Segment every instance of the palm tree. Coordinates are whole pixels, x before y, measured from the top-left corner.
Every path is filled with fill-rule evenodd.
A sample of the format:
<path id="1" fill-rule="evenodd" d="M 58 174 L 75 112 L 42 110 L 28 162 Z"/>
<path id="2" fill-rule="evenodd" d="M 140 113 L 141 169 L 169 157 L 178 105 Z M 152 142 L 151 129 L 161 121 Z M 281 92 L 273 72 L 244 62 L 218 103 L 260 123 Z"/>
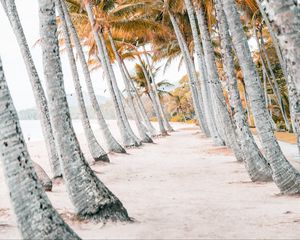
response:
<path id="1" fill-rule="evenodd" d="M 160 113 L 159 106 L 157 99 L 154 92 L 153 88 L 151 84 L 151 81 L 144 63 L 141 58 L 139 54 L 137 54 L 138 59 L 144 76 L 146 81 L 146 84 L 149 90 L 149 94 L 155 113 L 158 122 L 161 135 L 164 136 L 168 135 L 163 123 L 163 120 Z"/>
<path id="2" fill-rule="evenodd" d="M 300 192 L 300 175 L 296 169 L 287 161 L 273 133 L 272 125 L 269 120 L 269 114 L 267 108 L 266 110 L 260 79 L 253 62 L 247 40 L 240 21 L 240 17 L 233 0 L 222 0 L 224 10 L 228 23 L 231 34 L 233 44 L 242 70 L 244 75 L 244 79 L 255 121 L 257 130 L 259 134 L 265 154 L 266 159 L 272 168 L 273 174 L 273 180 L 281 191 L 281 192 L 291 194 Z"/>
<path id="3" fill-rule="evenodd" d="M 240 149 L 240 147 L 237 141 L 234 129 L 227 107 L 223 91 L 220 80 L 218 75 L 213 46 L 211 40 L 208 28 L 206 16 L 204 11 L 204 7 L 202 1 L 199 2 L 201 3 L 196 5 L 196 14 L 200 30 L 203 47 L 204 52 L 204 56 L 207 68 L 208 76 L 211 82 L 210 86 L 212 89 L 213 104 L 215 112 L 215 118 L 219 117 L 218 131 L 224 139 L 227 146 L 232 148 L 238 161 L 243 161 L 243 155 Z"/>
<path id="4" fill-rule="evenodd" d="M 110 31 L 108 28 L 108 35 L 112 49 L 116 58 L 125 86 L 128 96 L 129 101 L 132 108 L 132 111 L 133 115 L 138 131 L 143 142 L 148 143 L 153 143 L 153 141 L 147 134 L 145 130 L 147 129 L 143 128 L 141 120 L 138 115 L 137 110 L 134 103 L 133 98 L 131 94 L 131 89 L 129 81 L 126 75 L 125 71 L 123 67 L 122 61 L 116 48 L 116 46 Z"/>
<path id="5" fill-rule="evenodd" d="M 91 127 L 86 108 L 81 87 L 79 76 L 77 69 L 75 58 L 71 45 L 71 41 L 68 29 L 65 18 L 64 12 L 60 1 L 57 1 L 56 6 L 58 13 L 60 18 L 62 31 L 64 36 L 64 43 L 65 43 L 68 56 L 70 65 L 77 98 L 80 111 L 81 120 L 88 145 L 91 154 L 95 161 L 109 161 L 109 158 L 96 139 L 96 138 Z M 41 24 L 47 24 L 42 22 L 45 18 L 47 21 L 47 16 L 44 18 L 42 10 L 41 12 L 40 10 Z"/>
<path id="6" fill-rule="evenodd" d="M 64 178 L 69 196 L 75 208 L 78 217 L 106 221 L 110 219 L 115 220 L 126 221 L 130 220 L 127 212 L 120 201 L 97 177 L 88 164 L 81 150 L 73 128 L 65 92 L 59 50 L 56 21 L 55 8 L 54 0 L 40 0 L 40 11 L 43 15 L 43 19 L 40 23 L 40 30 L 44 72 L 47 90 L 51 120 L 53 124 L 54 133 L 58 150 L 61 157 L 61 162 L 64 174 Z M 60 0 L 56 0 L 58 6 Z"/>
<path id="7" fill-rule="evenodd" d="M 40 79 L 31 55 L 29 48 L 18 14 L 14 0 L 1 0 L 2 5 L 5 11 L 15 35 L 23 58 L 33 91 L 38 112 L 39 116 L 41 120 L 41 124 L 44 138 L 46 145 L 53 176 L 54 178 L 61 177 L 62 173 L 59 161 L 59 157 L 55 146 L 55 142 L 52 128 L 49 115 L 48 105 L 44 91 L 40 81 Z"/>
<path id="8" fill-rule="evenodd" d="M 118 89 L 114 73 L 111 64 L 109 60 L 107 51 L 106 46 L 102 43 L 104 43 L 103 33 L 99 32 L 99 27 L 95 21 L 91 6 L 87 0 L 84 4 L 90 23 L 92 27 L 92 31 L 95 39 L 102 65 L 109 90 L 112 97 L 116 113 L 118 126 L 121 134 L 124 146 L 130 147 L 131 146 L 139 146 L 141 142 L 137 138 L 133 133 L 128 122 L 122 103 L 121 99 L 119 95 L 119 89 Z"/>
<path id="9" fill-rule="evenodd" d="M 263 15 L 265 20 L 269 25 L 270 32 L 275 32 L 273 39 L 278 40 L 283 55 L 285 59 L 281 61 L 281 65 L 285 65 L 287 69 L 283 68 L 289 91 L 289 98 L 291 106 L 292 119 L 294 123 L 294 128 L 297 135 L 297 142 L 299 151 L 300 153 L 300 109 L 299 105 L 300 101 L 300 65 L 299 56 L 300 20 L 299 21 L 300 16 L 299 3 L 294 3 L 296 2 L 291 0 L 283 1 L 272 1 L 257 0 L 257 1 L 262 13 L 267 12 Z M 280 54 L 278 54 L 279 58 L 280 60 Z"/>
<path id="10" fill-rule="evenodd" d="M 204 111 L 211 136 L 215 136 L 218 137 L 218 133 L 217 131 L 215 119 L 213 115 L 212 109 L 208 106 L 211 101 L 211 96 L 207 75 L 206 64 L 203 57 L 200 37 L 199 34 L 197 24 L 195 17 L 195 13 L 193 4 L 192 4 L 191 0 L 185 0 L 185 4 L 186 8 L 188 14 L 192 32 L 196 57 L 198 64 L 199 72 L 201 83 L 201 89 L 203 100 Z"/>
<path id="11" fill-rule="evenodd" d="M 183 35 L 173 14 L 167 5 L 167 10 L 173 27 L 175 32 L 180 49 L 182 53 L 185 65 L 188 75 L 189 83 L 191 88 L 192 96 L 196 114 L 202 129 L 206 136 L 211 136 L 212 133 L 210 133 L 206 120 L 205 116 L 204 118 L 203 105 L 202 96 L 200 92 L 198 84 L 198 80 L 194 64 L 191 58 L 187 44 L 184 39 Z M 217 135 L 213 135 L 215 136 L 212 136 L 215 143 L 215 144 L 219 145 L 223 145 L 223 140 Z"/>
<path id="12" fill-rule="evenodd" d="M 125 149 L 118 143 L 111 133 L 105 120 L 101 110 L 94 91 L 90 74 L 88 67 L 82 47 L 76 30 L 71 20 L 65 1 L 61 1 L 63 9 L 66 22 L 72 38 L 83 70 L 84 77 L 88 92 L 89 97 L 92 104 L 93 109 L 96 114 L 99 126 L 109 152 L 126 153 Z"/>
<path id="13" fill-rule="evenodd" d="M 110 78 L 116 97 L 118 104 L 120 108 L 122 120 L 124 124 L 126 130 L 130 136 L 135 142 L 135 146 L 140 146 L 142 143 L 140 139 L 136 136 L 131 127 L 128 120 L 122 100 L 121 96 L 121 92 L 118 86 L 118 85 L 114 71 L 110 59 L 108 50 L 105 42 L 104 33 L 104 28 L 102 27 L 101 31 L 99 31 L 98 35 L 102 44 L 102 48 L 104 55 L 104 59 L 108 68 Z"/>
<path id="14" fill-rule="evenodd" d="M 3 166 L 5 177 L 10 193 L 10 197 L 21 234 L 24 239 L 81 239 L 73 231 L 63 220 L 54 208 L 46 195 L 34 169 L 34 164 L 30 157 L 22 132 L 16 111 L 13 103 L 10 94 L 5 77 L 1 59 L 0 60 L 0 106 L 1 110 L 0 119 L 0 147 L 1 161 Z"/>
<path id="15" fill-rule="evenodd" d="M 230 104 L 233 110 L 233 115 L 236 126 L 236 130 L 238 138 L 238 140 L 241 144 L 241 148 L 245 162 L 245 166 L 248 173 L 252 181 L 268 181 L 272 180 L 272 172 L 265 158 L 264 158 L 255 142 L 255 141 L 247 123 L 238 89 L 237 80 L 235 74 L 235 70 L 232 45 L 229 33 L 227 21 L 225 17 L 223 9 L 221 0 L 215 0 L 216 15 L 217 17 L 222 50 L 224 68 L 226 73 L 228 83 L 229 91 L 229 96 Z"/>
<path id="16" fill-rule="evenodd" d="M 148 132 L 151 136 L 152 137 L 157 135 L 156 130 L 151 123 L 149 118 L 146 112 L 144 105 L 141 100 L 140 97 L 140 96 L 133 82 L 133 79 L 129 73 L 127 68 L 123 60 L 121 59 L 123 63 L 123 65 L 122 65 L 128 80 L 131 88 L 135 97 L 134 99 L 139 113 L 141 118 L 142 118 Z"/>
<path id="17" fill-rule="evenodd" d="M 154 76 L 150 67 L 151 66 L 150 63 L 149 59 L 145 46 L 143 46 L 143 49 L 145 53 L 144 55 L 146 60 L 146 62 L 149 67 L 149 72 L 151 81 L 150 84 L 152 83 L 154 95 L 154 97 L 157 102 L 162 119 L 165 127 L 168 131 L 173 132 L 174 130 L 170 124 L 169 123 L 167 119 L 159 97 L 157 87 L 156 85 Z"/>

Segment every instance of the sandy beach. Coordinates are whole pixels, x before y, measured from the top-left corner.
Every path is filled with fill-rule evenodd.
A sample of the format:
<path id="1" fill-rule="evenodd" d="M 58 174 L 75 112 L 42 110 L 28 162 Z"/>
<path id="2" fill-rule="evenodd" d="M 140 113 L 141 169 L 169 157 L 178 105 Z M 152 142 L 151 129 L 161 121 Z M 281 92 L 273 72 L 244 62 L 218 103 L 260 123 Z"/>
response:
<path id="1" fill-rule="evenodd" d="M 111 223 L 103 224 L 77 220 L 63 184 L 55 184 L 52 192 L 48 193 L 49 198 L 54 206 L 72 228 L 84 239 L 230 239 L 299 239 L 300 233 L 300 196 L 282 196 L 274 183 L 251 183 L 242 163 L 237 163 L 231 151 L 225 148 L 213 146 L 212 141 L 204 137 L 196 126 L 184 124 L 173 124 L 176 131 L 169 136 L 155 139 L 155 144 L 145 144 L 140 148 L 128 150 L 128 154 L 110 154 L 111 164 L 92 164 L 93 169 L 101 180 L 119 197 L 128 211 L 130 216 L 135 219 L 134 223 L 127 224 L 121 223 Z M 8 191 L 3 178 L 3 173 L 1 168 L 0 181 L 0 239 L 16 239 L 20 238 L 9 199 Z M 50 174 L 49 166 L 45 148 L 42 142 L 36 141 L 28 144 L 32 159 L 37 162 Z M 286 143 L 281 143 L 283 150 L 296 168 L 300 170 L 300 163 L 297 159 L 297 153 L 296 146 Z M 84 142 L 84 138 L 80 134 L 79 138 L 87 158 L 91 160 Z M 97 136 L 101 142 L 100 132 L 96 132 Z"/>

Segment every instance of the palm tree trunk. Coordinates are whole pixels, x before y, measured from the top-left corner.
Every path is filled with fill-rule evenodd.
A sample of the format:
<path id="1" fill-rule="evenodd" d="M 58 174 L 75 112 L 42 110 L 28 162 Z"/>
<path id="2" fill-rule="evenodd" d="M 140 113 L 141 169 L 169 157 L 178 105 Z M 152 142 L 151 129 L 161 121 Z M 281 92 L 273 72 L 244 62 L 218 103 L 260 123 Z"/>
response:
<path id="1" fill-rule="evenodd" d="M 272 181 L 272 172 L 266 160 L 261 153 L 257 145 L 256 144 L 247 122 L 246 116 L 244 113 L 239 93 L 235 72 L 233 52 L 232 45 L 229 33 L 228 24 L 223 11 L 222 4 L 221 0 L 215 0 L 216 16 L 217 16 L 223 59 L 223 64 L 227 79 L 229 91 L 229 99 L 236 127 L 235 129 L 238 137 L 238 140 L 241 144 L 241 148 L 245 162 L 245 166 L 248 173 L 252 181 Z"/>
<path id="2" fill-rule="evenodd" d="M 59 156 L 56 149 L 54 137 L 49 115 L 47 100 L 41 83 L 34 63 L 29 48 L 18 14 L 15 4 L 15 0 L 1 0 L 1 2 L 9 20 L 15 35 L 20 48 L 21 52 L 23 58 L 33 91 L 37 108 L 38 114 L 40 119 L 44 138 L 46 145 L 47 150 L 50 164 L 52 172 L 54 178 L 60 177 L 62 176 L 62 172 L 59 161 Z"/>
<path id="3" fill-rule="evenodd" d="M 271 65 L 270 60 L 268 56 L 267 52 L 265 48 L 264 40 L 261 32 L 260 36 L 261 44 L 257 45 L 261 48 L 261 54 L 263 54 L 267 63 L 268 68 L 271 75 L 271 77 L 274 83 L 271 83 L 274 89 L 274 93 L 278 101 L 278 104 L 283 117 L 286 128 L 289 131 L 291 131 L 290 124 L 287 116 L 286 109 L 285 109 L 281 95 L 281 93 L 277 82 L 276 77 Z M 263 62 L 263 58 L 261 58 L 262 60 Z"/>
<path id="4" fill-rule="evenodd" d="M 143 73 L 145 77 L 147 84 L 147 85 L 149 89 L 150 98 L 152 102 L 156 117 L 158 122 L 161 135 L 165 136 L 168 135 L 163 123 L 163 121 L 161 117 L 158 104 L 155 98 L 154 92 L 152 87 L 151 84 L 150 79 L 148 75 L 147 71 L 143 62 L 139 54 L 137 54 L 138 59 L 142 68 Z"/>
<path id="5" fill-rule="evenodd" d="M 129 80 L 128 80 L 123 68 L 121 59 L 118 53 L 112 36 L 110 30 L 108 30 L 108 35 L 112 49 L 116 58 L 119 68 L 121 72 L 124 83 L 127 93 L 130 104 L 130 105 L 132 108 L 133 117 L 138 130 L 140 136 L 142 140 L 142 142 L 149 143 L 153 143 L 152 139 L 150 138 L 144 130 L 142 126 L 142 123 L 137 113 L 131 92 L 131 89 L 129 84 Z"/>
<path id="6" fill-rule="evenodd" d="M 89 19 L 92 29 L 95 40 L 97 45 L 99 56 L 101 60 L 100 60 L 102 64 L 108 88 L 110 92 L 113 102 L 117 119 L 117 122 L 119 130 L 121 134 L 122 140 L 125 147 L 138 146 L 140 145 L 135 139 L 128 131 L 124 121 L 123 116 L 121 112 L 121 106 L 119 105 L 119 101 L 116 95 L 109 70 L 109 67 L 106 61 L 106 59 L 103 45 L 99 35 L 98 34 L 98 30 L 96 26 L 93 14 L 91 7 L 88 2 L 85 2 L 85 6 Z"/>
<path id="7" fill-rule="evenodd" d="M 289 97 L 291 108 L 291 112 L 294 128 L 297 135 L 297 144 L 300 153 L 300 62 L 299 58 L 300 52 L 299 46 L 300 42 L 300 15 L 299 4 L 292 0 L 280 1 L 276 1 L 272 0 L 268 2 L 264 0 L 257 0 L 258 5 L 264 14 L 263 16 L 266 22 L 270 23 L 269 25 L 270 33 L 274 31 L 276 36 L 271 37 L 275 40 L 278 41 L 285 59 L 281 61 L 281 65 L 286 65 L 282 68 L 288 85 Z"/>
<path id="8" fill-rule="evenodd" d="M 87 142 L 89 150 L 92 156 L 95 161 L 104 161 L 109 162 L 109 159 L 107 155 L 96 139 L 96 138 L 91 127 L 86 108 L 81 87 L 80 81 L 74 54 L 72 48 L 71 41 L 68 29 L 66 23 L 65 17 L 60 0 L 56 0 L 56 8 L 58 12 L 61 22 L 60 21 L 62 30 L 69 61 L 76 93 L 78 103 L 80 111 L 80 115 L 82 124 Z M 47 20 L 48 19 L 42 16 L 41 20 Z M 41 15 L 43 14 L 43 11 L 40 11 Z M 45 24 L 41 21 L 41 24 Z"/>
<path id="9" fill-rule="evenodd" d="M 165 127 L 168 131 L 173 132 L 174 130 L 170 124 L 167 119 L 161 103 L 160 100 L 158 93 L 157 87 L 155 81 L 155 80 L 151 67 L 150 63 L 145 46 L 143 46 L 143 49 L 145 53 L 144 55 L 146 60 L 146 62 L 149 68 L 149 72 L 150 78 L 152 81 L 152 85 L 150 81 L 150 83 L 153 87 L 154 96 L 156 101 L 157 101 L 160 113 Z"/>
<path id="10" fill-rule="evenodd" d="M 300 61 L 299 57 L 300 53 L 299 45 L 300 41 L 300 18 L 299 1 L 297 4 L 294 0 L 278 1 L 272 0 L 268 1 L 262 0 L 258 0 L 270 21 L 271 25 L 274 30 L 280 46 L 286 61 L 287 69 L 290 75 L 291 80 L 295 85 L 298 93 L 300 93 Z"/>
<path id="11" fill-rule="evenodd" d="M 263 94 L 259 77 L 252 59 L 246 36 L 245 36 L 237 9 L 234 0 L 222 0 L 224 10 L 228 23 L 231 34 L 233 44 L 243 72 L 246 86 L 258 133 L 260 137 L 265 154 L 265 156 L 273 171 L 273 180 L 281 191 L 282 192 L 291 194 L 300 192 L 300 175 L 296 169 L 289 163 L 282 152 L 280 147 L 273 133 L 271 124 L 268 119 L 268 112 L 265 107 L 265 103 L 263 98 Z"/>
<path id="12" fill-rule="evenodd" d="M 92 219 L 106 221 L 110 219 L 115 220 L 125 221 L 129 220 L 127 212 L 120 201 L 97 177 L 88 164 L 81 150 L 73 128 L 65 92 L 58 43 L 54 0 L 40 0 L 40 5 L 43 12 L 42 16 L 48 20 L 42 20 L 40 25 L 41 43 L 43 58 L 44 73 L 46 82 L 51 120 L 53 125 L 57 148 L 61 157 L 61 163 L 63 168 L 64 178 L 69 196 L 75 208 L 76 213 L 80 218 L 87 219 Z"/>
<path id="13" fill-rule="evenodd" d="M 42 185 L 44 190 L 47 191 L 52 191 L 52 186 L 53 186 L 52 182 L 50 178 L 41 166 L 35 162 L 33 162 L 34 168 L 39 180 L 40 181 Z"/>
<path id="14" fill-rule="evenodd" d="M 24 239 L 81 239 L 73 231 L 63 220 L 54 208 L 46 195 L 34 169 L 34 164 L 29 155 L 14 105 L 12 101 L 4 74 L 2 63 L 0 59 L 0 144 L 0 148 L 1 160 L 7 185 L 9 189 L 11 202 L 13 207 L 21 234 Z"/>
<path id="15" fill-rule="evenodd" d="M 99 31 L 99 35 L 101 43 L 102 43 L 103 51 L 107 67 L 108 67 L 108 69 L 113 88 L 116 96 L 117 101 L 119 105 L 123 123 L 124 123 L 126 129 L 130 136 L 135 142 L 135 146 L 140 146 L 142 143 L 140 139 L 136 136 L 131 127 L 126 114 L 124 106 L 121 99 L 120 92 L 117 82 L 109 56 L 107 48 L 105 42 L 104 36 L 102 31 Z"/>
<path id="16" fill-rule="evenodd" d="M 203 7 L 202 0 L 200 4 L 196 9 L 196 13 L 199 25 L 202 41 L 204 51 L 204 55 L 206 62 L 207 66 L 208 76 L 212 82 L 212 89 L 215 102 L 216 111 L 220 120 L 219 132 L 223 132 L 225 142 L 228 147 L 232 148 L 238 161 L 243 161 L 243 155 L 241 152 L 240 147 L 237 141 L 234 128 L 228 111 L 220 81 L 217 70 L 215 59 L 214 52 L 208 29 L 207 23 Z"/>
<path id="17" fill-rule="evenodd" d="M 206 64 L 204 61 L 202 52 L 202 48 L 196 21 L 195 16 L 194 8 L 192 3 L 191 0 L 185 0 L 185 4 L 188 14 L 190 22 L 193 37 L 196 56 L 201 83 L 201 89 L 203 100 L 203 108 L 208 126 L 211 135 L 214 136 L 218 136 L 215 119 L 212 110 L 210 106 L 211 100 L 209 85 L 209 84 L 205 68 L 206 68 Z"/>
<path id="18" fill-rule="evenodd" d="M 82 67 L 89 98 L 92 104 L 93 109 L 96 114 L 97 120 L 100 127 L 100 130 L 104 140 L 105 140 L 106 146 L 109 152 L 122 153 L 126 153 L 125 149 L 116 141 L 108 127 L 101 110 L 94 91 L 90 74 L 88 67 L 82 47 L 76 30 L 72 22 L 64 0 L 61 0 L 61 4 L 62 4 L 67 25 L 70 31 L 80 62 Z"/>
<path id="19" fill-rule="evenodd" d="M 144 105 L 141 100 L 138 92 L 134 84 L 126 66 L 123 60 L 121 58 L 123 65 L 123 67 L 130 85 L 134 92 L 135 96 L 135 100 L 137 107 L 138 110 L 139 108 L 139 112 L 146 126 L 148 132 L 151 136 L 152 137 L 157 135 L 156 129 L 155 129 L 151 123 L 149 118 L 146 112 Z"/>
<path id="20" fill-rule="evenodd" d="M 190 55 L 186 42 L 185 42 L 179 27 L 175 18 L 171 11 L 168 11 L 169 16 L 176 35 L 176 37 L 182 53 L 184 61 L 188 76 L 190 88 L 191 88 L 193 104 L 195 109 L 196 115 L 200 125 L 201 126 L 204 133 L 207 137 L 211 136 L 213 140 L 216 145 L 223 145 L 223 141 L 221 140 L 219 136 L 212 136 L 208 128 L 203 112 L 203 102 L 200 102 L 202 97 L 200 92 L 198 88 L 197 87 L 197 81 L 198 81 L 196 72 L 195 67 Z"/>

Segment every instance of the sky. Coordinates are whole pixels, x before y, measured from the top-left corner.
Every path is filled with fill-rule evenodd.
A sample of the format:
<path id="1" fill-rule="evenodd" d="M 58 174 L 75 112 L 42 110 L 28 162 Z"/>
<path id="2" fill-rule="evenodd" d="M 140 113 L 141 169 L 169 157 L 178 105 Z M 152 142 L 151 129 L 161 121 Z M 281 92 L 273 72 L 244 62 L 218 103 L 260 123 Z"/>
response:
<path id="1" fill-rule="evenodd" d="M 27 72 L 14 34 L 12 30 L 1 5 L 0 8 L 0 28 L 2 33 L 0 39 L 0 52 L 6 77 L 16 110 L 21 110 L 35 107 L 35 102 Z M 39 37 L 38 0 L 16 0 L 16 3 L 19 15 L 32 55 L 42 83 L 44 84 L 42 61 L 42 56 L 40 46 L 35 44 Z M 178 81 L 185 73 L 185 69 L 183 66 L 178 72 L 178 61 L 174 61 L 172 65 L 168 69 L 164 75 L 162 71 L 157 75 L 156 82 L 165 79 L 174 83 Z M 109 97 L 102 71 L 100 68 L 99 70 L 93 71 L 91 75 L 96 94 Z M 70 68 L 67 59 L 66 52 L 61 55 L 64 75 L 65 88 L 67 93 L 73 93 L 75 92 L 71 76 Z M 122 81 L 120 72 L 117 66 L 114 66 L 115 73 L 117 77 L 120 88 L 123 89 L 124 85 Z M 78 64 L 81 78 L 83 91 L 87 91 L 83 81 L 82 72 L 80 68 L 80 64 Z M 128 67 L 130 72 L 133 72 L 134 66 L 134 62 L 128 62 Z"/>

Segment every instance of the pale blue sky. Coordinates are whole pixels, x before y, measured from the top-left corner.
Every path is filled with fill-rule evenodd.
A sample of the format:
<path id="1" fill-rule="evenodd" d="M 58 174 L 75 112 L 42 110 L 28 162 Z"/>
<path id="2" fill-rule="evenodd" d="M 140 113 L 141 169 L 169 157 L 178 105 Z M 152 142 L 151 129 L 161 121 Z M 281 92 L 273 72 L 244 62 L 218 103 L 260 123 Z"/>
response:
<path id="1" fill-rule="evenodd" d="M 15 105 L 18 110 L 34 107 L 35 103 L 27 73 L 16 40 L 6 16 L 1 5 L 0 7 L 0 28 L 2 32 L 0 40 L 0 53 L 3 63 L 7 80 L 13 99 Z M 33 47 L 34 44 L 39 38 L 38 0 L 16 0 L 16 4 L 18 9 L 19 14 L 28 43 L 41 79 L 43 82 L 42 60 L 40 48 L 38 45 Z M 183 66 L 178 73 L 178 61 L 175 61 L 163 77 L 161 72 L 157 79 L 158 80 L 163 79 L 167 79 L 172 82 L 178 81 L 186 72 Z M 96 94 L 108 96 L 108 91 L 104 92 L 106 87 L 105 82 L 103 79 L 101 70 L 97 70 L 92 73 L 93 82 Z M 65 54 L 63 54 L 62 59 L 65 82 L 65 86 L 67 93 L 73 93 L 74 91 L 70 70 Z M 120 87 L 123 89 L 122 80 L 118 68 L 115 66 L 115 71 L 120 83 Z M 128 64 L 130 71 L 133 71 L 133 63 Z M 84 84 L 82 84 L 84 92 L 86 88 Z"/>

